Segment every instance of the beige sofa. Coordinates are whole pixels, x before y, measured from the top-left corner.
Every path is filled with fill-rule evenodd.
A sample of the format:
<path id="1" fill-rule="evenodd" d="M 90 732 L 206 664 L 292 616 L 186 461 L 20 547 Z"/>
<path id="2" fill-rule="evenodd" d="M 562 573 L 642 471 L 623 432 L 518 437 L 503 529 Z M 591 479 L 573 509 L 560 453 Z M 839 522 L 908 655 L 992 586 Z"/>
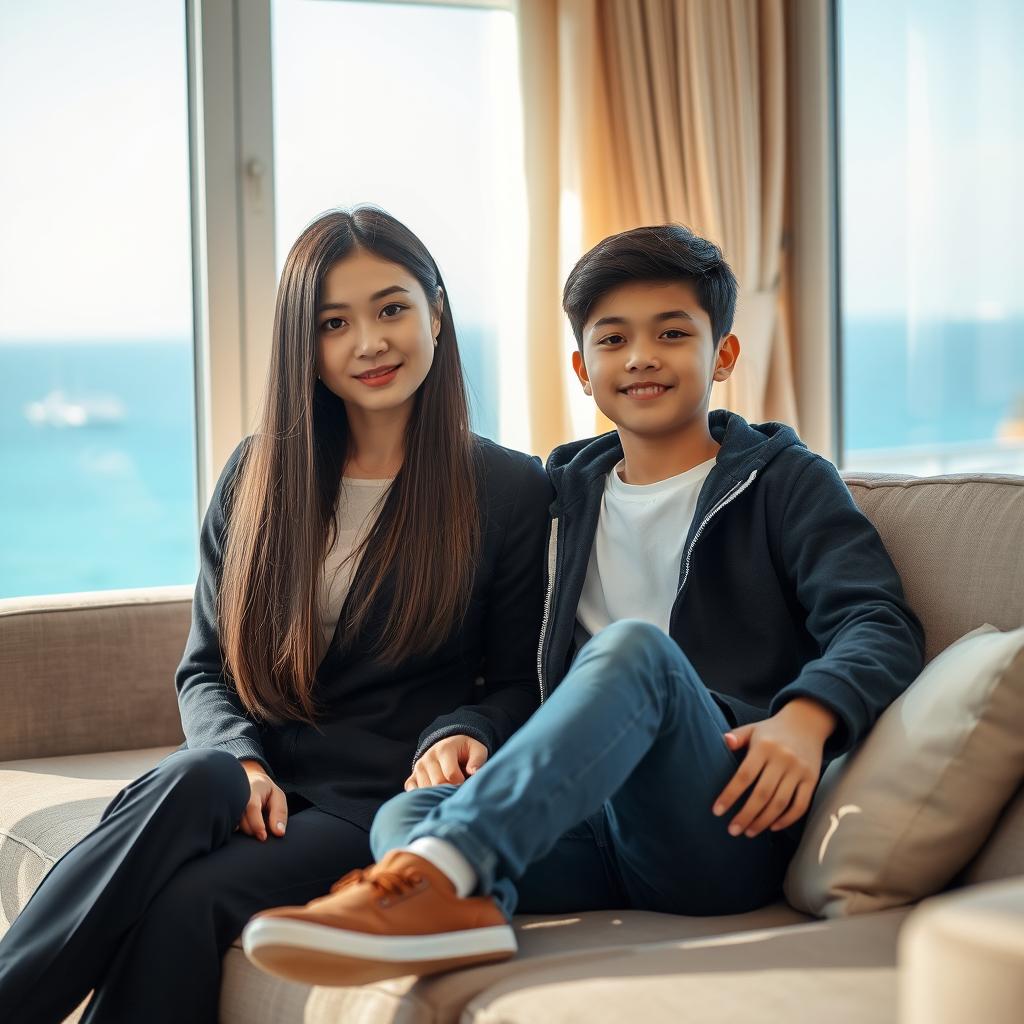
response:
<path id="1" fill-rule="evenodd" d="M 1021 1019 L 1024 996 L 1024 788 L 1019 788 L 983 847 L 943 893 L 909 906 L 838 919 L 817 920 L 781 902 L 749 914 L 694 918 L 625 911 L 517 919 L 521 952 L 509 962 L 423 980 L 403 979 L 355 989 L 309 987 L 277 981 L 251 968 L 237 944 L 226 954 L 220 1017 L 227 1024 L 466 1021 L 477 1023 L 571 1021 L 717 1022 L 738 1019 L 785 1024 L 857 1021 L 944 1024 L 969 1020 L 1000 1024 Z M 0 601 L 0 935 L 7 928 L 49 867 L 94 824 L 112 795 L 182 741 L 172 680 L 188 631 L 192 587 L 178 587 Z M 983 475 L 921 478 L 846 475 L 857 503 L 876 524 L 902 576 L 909 599 L 926 625 L 928 660 L 968 630 L 987 621 L 1004 630 L 1024 625 L 1024 477 Z"/>

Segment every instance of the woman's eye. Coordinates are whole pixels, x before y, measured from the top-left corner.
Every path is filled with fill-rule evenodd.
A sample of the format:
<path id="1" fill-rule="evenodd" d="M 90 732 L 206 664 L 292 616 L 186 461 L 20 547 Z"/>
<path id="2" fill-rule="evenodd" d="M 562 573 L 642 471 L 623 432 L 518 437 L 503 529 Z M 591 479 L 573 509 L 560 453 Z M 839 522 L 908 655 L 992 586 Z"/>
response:
<path id="1" fill-rule="evenodd" d="M 392 303 L 384 307 L 381 312 L 386 314 L 389 309 L 395 311 L 388 316 L 398 315 L 396 314 L 407 307 L 397 303 Z"/>
<path id="2" fill-rule="evenodd" d="M 322 327 L 327 329 L 334 330 L 338 329 L 341 324 L 345 323 L 344 318 L 335 317 L 329 319 L 322 324 Z"/>

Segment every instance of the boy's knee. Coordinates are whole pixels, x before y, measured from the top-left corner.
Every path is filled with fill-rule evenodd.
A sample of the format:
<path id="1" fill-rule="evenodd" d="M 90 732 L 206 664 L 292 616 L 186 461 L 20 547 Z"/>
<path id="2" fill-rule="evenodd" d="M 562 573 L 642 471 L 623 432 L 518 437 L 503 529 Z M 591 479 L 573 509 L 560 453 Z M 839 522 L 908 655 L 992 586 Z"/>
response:
<path id="1" fill-rule="evenodd" d="M 674 640 L 658 627 L 646 621 L 635 619 L 621 619 L 609 625 L 590 641 L 606 653 L 610 652 L 632 666 L 653 661 L 664 667 L 667 663 L 676 663 L 681 659 L 685 662 L 685 656 Z"/>

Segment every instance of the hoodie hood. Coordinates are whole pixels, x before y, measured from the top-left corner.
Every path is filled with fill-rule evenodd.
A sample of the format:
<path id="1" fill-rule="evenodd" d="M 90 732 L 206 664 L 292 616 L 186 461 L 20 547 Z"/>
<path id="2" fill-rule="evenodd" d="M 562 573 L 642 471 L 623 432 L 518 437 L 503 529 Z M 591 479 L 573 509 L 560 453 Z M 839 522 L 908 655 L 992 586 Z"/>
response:
<path id="1" fill-rule="evenodd" d="M 720 446 L 715 465 L 701 496 L 701 506 L 712 504 L 734 485 L 765 466 L 782 451 L 792 446 L 806 447 L 790 426 L 774 421 L 752 424 L 736 413 L 721 408 L 708 413 L 709 433 Z M 551 512 L 556 516 L 583 498 L 598 481 L 603 482 L 608 473 L 623 457 L 623 450 L 617 430 L 596 437 L 568 443 L 554 449 L 548 459 L 547 470 L 557 493 Z"/>

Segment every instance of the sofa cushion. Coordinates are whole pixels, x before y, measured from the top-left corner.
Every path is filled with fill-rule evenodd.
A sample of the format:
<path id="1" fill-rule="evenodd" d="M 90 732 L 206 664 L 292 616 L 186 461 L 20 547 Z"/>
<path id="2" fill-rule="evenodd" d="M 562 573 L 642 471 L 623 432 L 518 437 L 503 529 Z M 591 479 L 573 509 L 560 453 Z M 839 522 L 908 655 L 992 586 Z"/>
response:
<path id="1" fill-rule="evenodd" d="M 513 960 L 421 981 L 407 978 L 358 989 L 316 988 L 288 983 L 260 972 L 247 961 L 237 941 L 225 957 L 221 1015 L 224 1022 L 335 1022 L 363 1012 L 372 1020 L 457 1020 L 467 1000 L 497 980 L 531 969 L 535 964 L 571 962 L 599 950 L 620 949 L 644 942 L 776 927 L 808 921 L 808 917 L 781 902 L 750 913 L 712 917 L 689 917 L 637 912 L 594 913 L 575 916 L 515 918 L 521 950 Z M 94 827 L 107 804 L 126 783 L 142 774 L 176 748 L 163 747 L 0 763 L 0 934 L 6 931 L 45 874 L 61 856 Z"/>
<path id="2" fill-rule="evenodd" d="M 5 933 L 46 873 L 64 853 L 95 827 L 106 805 L 128 782 L 142 774 L 176 748 L 172 747 L 155 748 L 4 762 L 0 765 L 0 937 Z"/>
<path id="3" fill-rule="evenodd" d="M 915 901 L 941 890 L 983 845 L 1000 813 L 1024 777 L 1024 627 L 1004 634 L 987 625 L 968 634 L 939 655 L 884 712 L 859 748 L 829 766 L 815 796 L 802 838 L 784 879 L 784 893 L 793 906 L 812 914 L 833 917 L 869 912 Z"/>
<path id="4" fill-rule="evenodd" d="M 844 479 L 857 505 L 874 524 L 899 573 L 907 599 L 924 626 L 926 641 L 925 659 L 927 663 L 958 638 L 984 622 L 1006 631 L 1024 625 L 1024 475 L 964 474 L 923 477 L 844 472 Z"/>
<path id="5" fill-rule="evenodd" d="M 225 960 L 221 1004 L 221 1024 L 273 1024 L 293 1020 L 311 1024 L 336 1024 L 340 1021 L 362 1021 L 380 1024 L 437 1024 L 459 1021 L 468 1002 L 495 984 L 527 977 L 539 970 L 584 970 L 603 958 L 636 950 L 640 944 L 742 933 L 761 935 L 808 922 L 808 918 L 781 902 L 749 913 L 706 917 L 690 917 L 634 911 L 598 912 L 559 916 L 519 916 L 514 921 L 520 951 L 511 960 L 422 979 L 402 978 L 356 988 L 316 987 L 280 982 L 253 968 L 239 948 L 231 950 Z M 534 1020 L 549 1019 L 543 1013 Z"/>
<path id="6" fill-rule="evenodd" d="M 899 908 L 865 916 L 647 946 L 551 965 L 538 964 L 530 973 L 501 980 L 470 1000 L 464 1019 L 468 1024 L 534 1024 L 538 1021 L 598 1024 L 635 1020 L 650 1024 L 718 1024 L 735 1021 L 756 1021 L 760 1024 L 855 1024 L 897 1024 L 897 946 L 900 929 L 913 908 Z"/>

